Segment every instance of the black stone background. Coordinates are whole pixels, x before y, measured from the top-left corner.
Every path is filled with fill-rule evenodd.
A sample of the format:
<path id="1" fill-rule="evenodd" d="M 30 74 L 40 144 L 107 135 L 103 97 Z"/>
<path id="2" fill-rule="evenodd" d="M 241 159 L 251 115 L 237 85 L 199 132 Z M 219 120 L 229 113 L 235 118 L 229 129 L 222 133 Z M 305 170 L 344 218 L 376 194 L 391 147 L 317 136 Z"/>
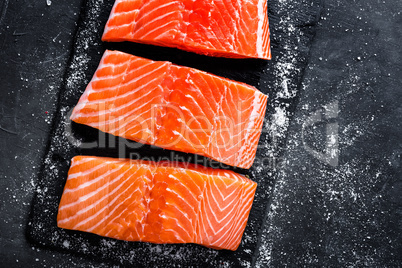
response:
<path id="1" fill-rule="evenodd" d="M 267 198 L 268 208 L 259 242 L 254 236 L 247 236 L 246 243 L 260 248 L 253 257 L 253 264 L 259 267 L 276 266 L 401 266 L 401 200 L 399 196 L 402 190 L 400 172 L 401 136 L 400 132 L 401 110 L 401 50 L 400 46 L 402 29 L 401 2 L 397 0 L 380 2 L 369 0 L 365 1 L 326 1 L 301 87 L 296 95 L 282 100 L 276 94 L 280 84 L 270 81 L 272 89 L 264 81 L 264 75 L 258 75 L 247 67 L 264 69 L 264 64 L 259 61 L 243 61 L 237 68 L 251 76 L 241 77 L 218 66 L 205 64 L 204 69 L 239 80 L 252 83 L 269 94 L 273 108 L 288 102 L 293 108 L 285 107 L 290 124 L 287 140 L 274 147 L 268 131 L 265 141 L 268 156 L 281 156 L 280 167 L 251 171 L 250 176 L 267 175 L 267 180 L 260 198 Z M 71 251 L 57 247 L 65 241 L 50 233 L 46 236 L 47 225 L 37 225 L 35 234 L 43 234 L 28 240 L 26 235 L 33 195 L 36 190 L 35 200 L 46 200 L 48 195 L 41 179 L 50 166 L 43 161 L 53 123 L 57 126 L 58 109 L 63 102 L 63 94 L 58 103 L 58 94 L 65 89 L 64 72 L 72 63 L 69 58 L 82 1 L 52 1 L 50 5 L 43 1 L 39 2 L 2 0 L 0 7 L 0 82 L 0 134 L 1 140 L 0 187 L 0 264 L 14 267 L 73 266 L 109 266 L 123 262 L 131 262 L 128 255 L 120 259 L 106 250 L 115 248 L 107 239 L 98 255 L 104 255 L 108 260 L 87 256 L 92 254 L 74 254 L 74 242 L 67 243 Z M 336 121 L 339 126 L 339 165 L 331 167 L 314 158 L 305 150 L 301 135 L 302 123 L 313 113 L 334 100 L 339 100 L 339 113 Z M 277 11 L 282 15 L 276 20 L 270 16 L 271 27 L 277 24 L 277 32 L 273 29 L 273 51 L 278 60 L 293 60 L 297 54 L 280 54 L 275 42 L 291 31 L 279 27 L 293 22 L 294 15 L 303 10 L 314 10 L 318 5 L 308 8 L 310 0 L 286 6 L 287 1 L 271 1 L 270 13 Z M 319 150 L 322 145 L 322 126 L 310 131 L 307 141 Z M 71 72 L 66 76 L 74 74 L 73 82 L 80 82 L 90 77 L 76 77 L 80 73 L 85 76 L 97 66 L 94 53 L 87 68 L 77 73 Z M 164 58 L 178 63 L 202 69 L 202 62 L 188 62 L 169 49 L 163 51 L 176 58 Z M 227 260 L 216 258 L 228 264 L 249 264 L 251 259 L 242 252 L 241 258 Z M 37 246 L 38 239 L 53 238 L 56 243 L 50 247 Z M 64 155 L 46 158 L 67 165 Z M 38 206 L 36 210 L 51 218 L 52 212 Z M 262 220 L 264 214 L 260 207 L 252 208 Z M 197 246 L 189 246 L 196 250 L 212 253 L 211 260 L 214 253 Z M 86 130 L 75 127 L 74 134 L 85 134 Z M 90 43 L 89 48 L 95 51 L 102 45 Z M 166 246 L 158 254 L 172 253 Z M 80 233 L 70 233 L 71 238 L 79 239 Z M 270 131 L 274 117 L 265 126 Z M 266 71 L 279 70 L 277 64 Z M 253 234 L 254 223 L 246 232 Z M 233 61 L 221 60 L 221 66 Z M 85 63 L 86 59 L 81 59 L 75 63 Z M 188 265 L 188 255 L 182 262 Z M 34 205 L 32 217 L 37 216 Z M 56 165 L 53 170 L 64 170 Z M 90 241 L 98 240 L 91 236 Z"/>

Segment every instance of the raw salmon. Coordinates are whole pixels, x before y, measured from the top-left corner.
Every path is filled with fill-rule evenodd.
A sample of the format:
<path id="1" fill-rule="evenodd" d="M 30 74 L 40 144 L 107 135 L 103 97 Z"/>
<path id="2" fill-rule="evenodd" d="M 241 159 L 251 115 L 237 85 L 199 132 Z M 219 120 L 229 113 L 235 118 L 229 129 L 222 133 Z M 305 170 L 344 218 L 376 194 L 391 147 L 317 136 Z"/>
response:
<path id="1" fill-rule="evenodd" d="M 146 1 L 140 0 L 116 0 L 103 34 L 102 41 L 129 41 L 178 48 L 184 50 L 201 54 L 234 58 L 256 58 L 267 59 L 271 58 L 269 26 L 267 12 L 267 0 L 261 0 L 150 0 Z"/>
<path id="2" fill-rule="evenodd" d="M 257 184 L 243 176 L 227 170 L 212 169 L 201 166 L 175 162 L 153 162 L 134 160 L 106 158 L 89 156 L 75 156 L 72 161 L 64 191 L 60 202 L 57 223 L 60 228 L 90 232 L 99 235 L 127 241 L 139 241 L 157 243 L 194 243 L 217 249 L 236 250 L 240 243 L 248 218 Z"/>
<path id="3" fill-rule="evenodd" d="M 72 113 L 71 118 L 75 122 L 88 125 L 105 132 L 139 142 L 154 145 L 168 149 L 203 155 L 226 164 L 243 168 L 249 168 L 254 160 L 266 109 L 267 97 L 255 88 L 251 86 L 219 77 L 191 68 L 178 66 L 166 61 L 153 61 L 116 51 L 106 51 L 95 74 Z"/>

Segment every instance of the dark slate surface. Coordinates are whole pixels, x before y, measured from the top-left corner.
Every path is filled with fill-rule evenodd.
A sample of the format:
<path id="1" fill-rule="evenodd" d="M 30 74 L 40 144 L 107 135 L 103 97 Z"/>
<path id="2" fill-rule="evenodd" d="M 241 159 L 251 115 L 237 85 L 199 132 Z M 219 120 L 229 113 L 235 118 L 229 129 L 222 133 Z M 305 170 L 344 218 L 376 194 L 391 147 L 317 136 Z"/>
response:
<path id="1" fill-rule="evenodd" d="M 310 62 L 304 77 L 300 100 L 290 127 L 285 152 L 282 159 L 282 167 L 276 176 L 276 183 L 262 238 L 258 266 L 281 267 L 286 264 L 299 267 L 402 267 L 402 181 L 401 175 L 402 131 L 401 127 L 402 117 L 402 50 L 400 44 L 402 40 L 402 1 L 358 1 L 348 4 L 344 1 L 327 1 L 311 52 Z M 328 152 L 334 152 L 333 162 L 328 155 L 320 159 L 313 151 L 323 154 L 330 143 Z M 318 113 L 321 117 L 314 117 Z"/>
<path id="2" fill-rule="evenodd" d="M 402 191 L 401 172 L 401 53 L 402 29 L 401 2 L 397 0 L 381 1 L 368 0 L 348 3 L 344 1 L 327 1 L 312 49 L 309 65 L 300 92 L 284 82 L 296 67 L 293 63 L 295 52 L 278 56 L 273 90 L 262 79 L 259 88 L 271 91 L 271 117 L 266 126 L 268 138 L 261 141 L 268 147 L 261 149 L 271 161 L 269 167 L 252 171 L 251 176 L 268 175 L 267 185 L 275 183 L 274 191 L 270 197 L 265 224 L 254 260 L 257 267 L 308 266 L 347 266 L 396 267 L 401 265 L 401 219 L 402 205 L 400 195 Z M 0 41 L 2 61 L 0 61 L 0 154 L 0 262 L 1 266 L 20 267 L 79 267 L 86 266 L 107 267 L 117 263 L 104 261 L 62 250 L 32 244 L 25 238 L 25 230 L 45 151 L 52 120 L 56 114 L 57 95 L 62 86 L 64 69 L 69 65 L 68 59 L 80 7 L 80 0 L 41 2 L 2 0 L 0 4 Z M 276 20 L 278 27 L 273 38 L 277 40 L 296 30 L 292 10 L 309 8 L 308 1 L 271 1 L 270 12 L 280 11 L 280 19 Z M 328 133 L 338 133 L 329 148 L 339 157 L 337 165 L 325 156 L 319 161 L 312 151 L 324 152 Z M 290 123 L 289 133 L 282 158 L 280 149 Z M 82 81 L 87 70 L 76 72 L 74 81 Z M 292 109 L 287 108 L 286 103 L 294 104 Z M 94 68 L 92 55 L 89 68 Z M 45 217 L 51 217 L 47 211 L 43 211 Z M 239 80 L 251 78 L 233 77 Z M 271 18 L 272 27 L 276 22 Z M 270 194 L 270 186 L 265 189 Z M 298 94 L 300 99 L 296 107 Z"/>
<path id="3" fill-rule="evenodd" d="M 80 13 L 80 0 L 59 1 L 48 6 L 45 1 L 13 0 L 2 0 L 0 4 L 0 181 L 0 267 L 39 267 L 56 263 L 65 263 L 65 260 L 77 263 L 80 259 L 53 252 L 46 252 L 28 243 L 25 232 L 39 170 L 42 164 L 50 129 L 50 123 L 56 109 L 55 104 L 72 46 L 72 41 L 76 27 L 75 23 Z"/>

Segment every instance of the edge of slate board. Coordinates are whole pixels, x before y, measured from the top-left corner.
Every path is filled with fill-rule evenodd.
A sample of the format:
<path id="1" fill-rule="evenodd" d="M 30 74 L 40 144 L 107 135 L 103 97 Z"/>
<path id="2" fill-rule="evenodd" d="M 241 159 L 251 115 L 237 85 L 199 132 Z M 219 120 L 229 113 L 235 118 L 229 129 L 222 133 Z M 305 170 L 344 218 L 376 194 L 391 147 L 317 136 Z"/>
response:
<path id="1" fill-rule="evenodd" d="M 143 266 L 189 265 L 196 266 L 233 266 L 247 267 L 253 265 L 258 251 L 260 232 L 270 198 L 276 166 L 262 165 L 255 165 L 249 170 L 245 170 L 224 166 L 248 176 L 258 183 L 256 195 L 247 226 L 239 249 L 234 252 L 223 250 L 219 251 L 192 244 L 180 245 L 156 245 L 148 243 L 120 241 L 82 232 L 59 229 L 56 223 L 57 208 L 65 182 L 71 158 L 78 154 L 91 154 L 100 156 L 127 157 L 171 158 L 180 157 L 191 162 L 200 162 L 208 166 L 217 166 L 216 162 L 189 154 L 168 151 L 151 146 L 144 146 L 105 134 L 100 136 L 106 139 L 106 144 L 100 144 L 99 131 L 70 122 L 67 118 L 71 108 L 75 105 L 93 74 L 105 49 L 115 49 L 155 60 L 168 60 L 174 63 L 199 69 L 255 86 L 268 95 L 269 99 L 264 128 L 260 141 L 261 146 L 256 157 L 270 159 L 279 159 L 286 138 L 287 126 L 280 128 L 275 117 L 279 111 L 285 111 L 287 120 L 290 120 L 298 100 L 298 90 L 304 69 L 308 61 L 309 49 L 322 6 L 320 0 L 306 0 L 296 3 L 281 1 L 269 1 L 268 6 L 273 60 L 268 61 L 252 59 L 240 60 L 208 57 L 172 49 L 129 43 L 102 43 L 100 39 L 104 26 L 114 1 L 103 1 L 87 0 L 84 4 L 75 38 L 74 46 L 59 97 L 58 109 L 54 119 L 47 150 L 39 177 L 27 230 L 27 236 L 30 241 L 48 248 L 77 254 L 81 254 L 107 262 Z M 98 142 L 98 148 L 82 148 L 92 142 Z M 286 89 L 282 84 L 286 81 Z"/>

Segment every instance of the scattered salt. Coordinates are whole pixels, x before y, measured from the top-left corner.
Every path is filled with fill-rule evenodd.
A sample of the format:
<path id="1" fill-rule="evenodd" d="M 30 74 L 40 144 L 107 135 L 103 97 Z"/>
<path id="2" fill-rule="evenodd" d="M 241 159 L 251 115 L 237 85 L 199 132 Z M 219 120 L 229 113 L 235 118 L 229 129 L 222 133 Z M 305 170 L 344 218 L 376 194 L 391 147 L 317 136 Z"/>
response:
<path id="1" fill-rule="evenodd" d="M 70 242 L 66 240 L 63 242 L 63 247 L 68 248 L 70 247 Z"/>

